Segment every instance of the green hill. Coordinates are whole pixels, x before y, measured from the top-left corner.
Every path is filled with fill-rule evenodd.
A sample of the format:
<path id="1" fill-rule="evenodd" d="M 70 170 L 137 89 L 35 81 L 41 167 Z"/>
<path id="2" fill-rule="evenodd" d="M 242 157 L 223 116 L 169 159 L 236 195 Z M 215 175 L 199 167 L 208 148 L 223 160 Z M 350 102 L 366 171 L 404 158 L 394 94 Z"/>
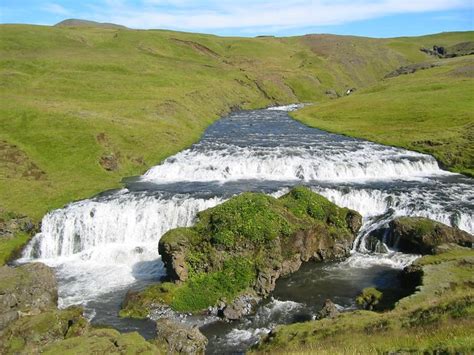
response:
<path id="1" fill-rule="evenodd" d="M 158 30 L 132 30 L 73 20 L 54 27 L 23 25 L 0 25 L 0 93 L 2 100 L 0 111 L 0 209 L 27 215 L 38 221 L 47 211 L 74 200 L 88 197 L 100 191 L 119 186 L 123 177 L 143 173 L 146 169 L 198 140 L 205 128 L 219 117 L 236 108 L 248 109 L 297 102 L 328 102 L 335 107 L 344 102 L 355 102 L 360 95 L 329 102 L 331 98 L 342 94 L 349 88 L 364 89 L 377 84 L 385 75 L 401 66 L 417 62 L 439 60 L 418 49 L 435 45 L 450 46 L 473 40 L 474 32 L 448 33 L 412 38 L 378 39 L 347 36 L 318 35 L 284 38 L 267 37 L 251 38 L 223 37 Z M 457 118 L 457 105 L 452 103 L 450 115 Z M 465 96 L 453 96 L 454 100 L 466 100 Z M 468 109 L 469 104 L 463 101 L 462 110 Z"/>
<path id="2" fill-rule="evenodd" d="M 111 23 L 101 23 L 93 21 L 84 20 L 78 19 L 66 19 L 56 24 L 55 26 L 60 27 L 94 27 L 103 28 L 122 29 L 126 29 L 126 27 L 124 26 Z"/>

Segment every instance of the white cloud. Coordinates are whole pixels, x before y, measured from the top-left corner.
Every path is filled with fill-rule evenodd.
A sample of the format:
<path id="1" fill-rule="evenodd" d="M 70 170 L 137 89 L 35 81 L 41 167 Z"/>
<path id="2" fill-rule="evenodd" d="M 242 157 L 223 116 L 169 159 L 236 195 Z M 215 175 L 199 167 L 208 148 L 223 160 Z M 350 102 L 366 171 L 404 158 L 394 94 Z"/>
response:
<path id="1" fill-rule="evenodd" d="M 43 10 L 50 13 L 58 15 L 68 15 L 71 13 L 67 9 L 60 5 L 55 3 L 47 3 L 42 6 L 42 8 Z"/>
<path id="2" fill-rule="evenodd" d="M 206 30 L 260 28 L 276 27 L 289 28 L 335 25 L 381 17 L 389 15 L 428 12 L 471 7 L 470 0 L 312 0 L 293 0 L 257 1 L 243 0 L 238 2 L 227 0 L 210 0 L 206 1 L 184 0 L 141 0 L 140 6 L 131 4 L 120 0 L 104 0 L 105 8 L 97 8 L 97 12 L 88 16 L 96 20 L 120 23 L 133 28 L 167 28 L 185 30 Z"/>

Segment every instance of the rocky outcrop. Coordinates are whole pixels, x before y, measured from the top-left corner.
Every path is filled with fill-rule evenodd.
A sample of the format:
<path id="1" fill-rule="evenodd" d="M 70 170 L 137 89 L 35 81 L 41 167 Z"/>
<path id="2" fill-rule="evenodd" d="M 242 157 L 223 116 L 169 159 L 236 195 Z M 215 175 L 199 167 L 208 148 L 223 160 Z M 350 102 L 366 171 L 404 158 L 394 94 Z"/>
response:
<path id="1" fill-rule="evenodd" d="M 157 335 L 155 340 L 159 345 L 166 344 L 166 350 L 168 354 L 204 354 L 208 341 L 206 337 L 201 333 L 197 327 L 192 327 L 166 319 L 157 320 Z"/>
<path id="2" fill-rule="evenodd" d="M 0 207 L 0 238 L 10 238 L 14 237 L 17 233 L 21 232 L 28 233 L 33 233 L 35 230 L 35 225 L 29 217 L 5 212 Z"/>
<path id="3" fill-rule="evenodd" d="M 57 283 L 53 271 L 45 265 L 40 263 L 33 263 L 14 268 L 6 266 L 0 267 L 0 331 L 10 324 L 13 321 L 23 316 L 40 314 L 42 312 L 56 307 L 57 297 Z"/>
<path id="4" fill-rule="evenodd" d="M 167 352 L 166 343 L 162 337 L 149 342 L 136 332 L 123 334 L 113 329 L 105 329 L 92 327 L 83 315 L 83 309 L 79 307 L 71 307 L 64 309 L 57 309 L 57 285 L 53 270 L 40 263 L 33 263 L 20 266 L 15 268 L 6 266 L 0 268 L 0 354 L 37 354 L 41 353 L 56 354 L 139 354 L 143 353 L 152 354 L 161 354 Z M 195 342 L 195 349 L 203 349 L 203 339 L 196 329 L 185 333 L 188 344 Z M 193 349 L 190 344 L 185 350 Z"/>
<path id="5" fill-rule="evenodd" d="M 340 312 L 337 308 L 335 304 L 329 299 L 326 299 L 321 310 L 318 312 L 315 318 L 318 319 L 330 318 L 334 318 L 338 316 Z"/>
<path id="6" fill-rule="evenodd" d="M 385 237 L 384 242 L 390 247 L 406 253 L 423 254 L 435 254 L 438 246 L 447 243 L 452 243 L 471 248 L 474 242 L 474 237 L 470 234 L 457 228 L 448 226 L 441 223 L 426 218 L 416 217 L 401 217 L 394 220 L 389 223 L 389 229 Z"/>
<path id="7" fill-rule="evenodd" d="M 244 193 L 216 207 L 199 213 L 197 224 L 191 228 L 178 228 L 168 232 L 159 241 L 159 252 L 167 270 L 170 283 L 155 285 L 128 298 L 121 313 L 125 316 L 142 317 L 152 314 L 154 309 L 162 309 L 167 306 L 178 312 L 204 312 L 208 309 L 218 306 L 221 316 L 230 320 L 237 319 L 251 311 L 253 299 L 267 296 L 274 288 L 278 278 L 297 271 L 303 262 L 314 261 L 340 260 L 349 255 L 354 240 L 361 225 L 361 216 L 355 211 L 338 207 L 323 197 L 304 187 L 298 187 L 278 199 L 258 193 Z"/>
<path id="8" fill-rule="evenodd" d="M 435 56 L 439 58 L 450 58 L 474 54 L 474 41 L 468 41 L 464 42 L 461 42 L 451 46 L 447 47 L 435 45 L 431 49 L 422 47 L 420 50 L 430 55 Z"/>
<path id="9" fill-rule="evenodd" d="M 415 63 L 417 64 L 412 64 L 407 66 L 403 66 L 391 72 L 385 76 L 386 79 L 396 77 L 402 75 L 411 74 L 416 72 L 420 70 L 424 70 L 432 68 L 438 66 L 438 64 L 434 63 Z"/>

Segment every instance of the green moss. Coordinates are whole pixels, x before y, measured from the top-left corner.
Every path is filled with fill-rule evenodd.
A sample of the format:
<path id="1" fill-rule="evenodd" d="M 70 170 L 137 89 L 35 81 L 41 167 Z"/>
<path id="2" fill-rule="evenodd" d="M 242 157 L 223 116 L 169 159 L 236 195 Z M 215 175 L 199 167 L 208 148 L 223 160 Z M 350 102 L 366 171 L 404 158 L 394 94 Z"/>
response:
<path id="1" fill-rule="evenodd" d="M 23 232 L 19 232 L 13 237 L 4 237 L 0 238 L 0 266 L 5 264 L 18 254 L 23 247 L 27 244 L 31 237 L 28 233 Z"/>
<path id="2" fill-rule="evenodd" d="M 219 299 L 230 301 L 234 299 L 237 295 L 251 286 L 255 279 L 256 274 L 252 260 L 240 259 L 235 258 L 225 261 L 222 270 L 215 272 L 195 275 L 182 286 L 177 288 L 174 294 L 171 304 L 172 308 L 178 311 L 185 312 L 192 312 L 201 310 L 216 304 Z"/>
<path id="3" fill-rule="evenodd" d="M 334 226 L 343 228 L 347 227 L 346 219 L 347 209 L 340 208 L 322 196 L 314 193 L 307 188 L 300 186 L 294 188 L 280 199 L 284 206 L 296 216 L 304 219 L 309 218 L 327 223 Z"/>
<path id="4" fill-rule="evenodd" d="M 377 305 L 381 300 L 383 296 L 382 292 L 381 292 L 375 288 L 371 287 L 369 288 L 365 288 L 361 293 L 361 294 L 356 297 L 356 302 L 359 306 L 360 307 L 364 309 L 371 310 L 375 309 Z"/>
<path id="5" fill-rule="evenodd" d="M 262 245 L 274 239 L 279 236 L 288 236 L 293 232 L 294 228 L 289 221 L 285 218 L 283 209 L 279 202 L 273 197 L 262 194 L 244 193 L 222 204 L 198 214 L 199 221 L 196 226 L 196 230 L 202 235 L 210 236 L 211 243 L 229 248 L 244 240 L 255 245 Z"/>
<path id="6" fill-rule="evenodd" d="M 120 312 L 120 317 L 144 318 L 148 315 L 149 309 L 154 303 L 167 304 L 171 306 L 175 311 L 184 312 L 195 312 L 200 311 L 216 304 L 219 299 L 230 300 L 234 299 L 237 295 L 251 286 L 255 279 L 255 268 L 253 262 L 250 260 L 234 258 L 225 261 L 221 270 L 213 272 L 195 274 L 185 283 L 181 284 L 177 284 L 166 282 L 151 286 L 147 288 L 128 301 Z"/>

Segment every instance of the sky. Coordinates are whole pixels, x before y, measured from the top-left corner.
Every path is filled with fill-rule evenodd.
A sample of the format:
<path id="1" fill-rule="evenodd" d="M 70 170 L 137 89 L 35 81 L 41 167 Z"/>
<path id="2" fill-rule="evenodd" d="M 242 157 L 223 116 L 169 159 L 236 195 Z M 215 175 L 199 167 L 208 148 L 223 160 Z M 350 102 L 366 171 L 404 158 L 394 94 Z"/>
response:
<path id="1" fill-rule="evenodd" d="M 266 35 L 287 36 L 318 33 L 348 34 L 375 37 L 411 36 L 448 31 L 459 31 L 474 30 L 474 0 L 271 0 L 243 0 L 237 1 L 223 0 L 77 0 L 0 0 L 0 23 L 23 23 L 45 25 L 52 25 L 68 18 L 75 18 L 115 23 L 138 29 L 164 29 L 232 36 L 247 36 Z"/>

